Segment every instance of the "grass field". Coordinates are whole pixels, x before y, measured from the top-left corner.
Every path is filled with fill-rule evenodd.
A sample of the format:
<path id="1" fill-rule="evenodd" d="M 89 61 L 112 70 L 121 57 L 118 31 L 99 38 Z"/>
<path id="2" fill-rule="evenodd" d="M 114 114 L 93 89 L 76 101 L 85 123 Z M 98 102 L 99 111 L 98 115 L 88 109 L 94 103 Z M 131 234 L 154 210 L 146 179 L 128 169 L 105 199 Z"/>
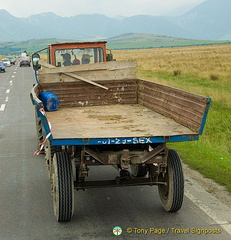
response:
<path id="1" fill-rule="evenodd" d="M 212 102 L 204 132 L 199 141 L 193 142 L 187 142 L 170 144 L 169 147 L 177 150 L 181 156 L 182 160 L 192 168 L 197 170 L 206 177 L 213 179 L 217 182 L 227 187 L 227 191 L 231 192 L 231 45 L 221 45 L 189 47 L 173 48 L 145 49 L 141 50 L 119 50 L 113 51 L 114 56 L 117 60 L 136 59 L 137 63 L 137 74 L 139 78 L 148 79 L 153 81 L 182 89 L 212 98 Z"/>

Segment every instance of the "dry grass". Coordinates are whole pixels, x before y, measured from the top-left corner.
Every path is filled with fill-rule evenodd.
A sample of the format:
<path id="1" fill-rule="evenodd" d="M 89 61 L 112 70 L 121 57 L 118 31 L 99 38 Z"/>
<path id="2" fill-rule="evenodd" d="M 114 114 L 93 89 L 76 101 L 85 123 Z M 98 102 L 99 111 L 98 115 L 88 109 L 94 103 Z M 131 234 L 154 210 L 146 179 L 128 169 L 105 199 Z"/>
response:
<path id="1" fill-rule="evenodd" d="M 201 75 L 207 77 L 212 73 L 217 74 L 218 72 L 220 76 L 224 77 L 231 74 L 231 69 L 230 65 L 231 61 L 231 45 L 227 44 L 227 45 L 200 46 L 194 47 L 168 48 L 153 49 L 125 50 L 119 50 L 113 51 L 115 58 L 119 60 L 132 59 L 136 59 L 139 70 L 149 70 L 171 72 L 175 70 L 181 70 L 182 73 L 200 74 Z"/>
<path id="2" fill-rule="evenodd" d="M 47 62 L 47 54 L 45 53 L 40 53 L 39 56 L 40 54 L 40 58 L 42 62 Z"/>
<path id="3" fill-rule="evenodd" d="M 137 73 L 138 77 L 152 80 L 161 83 L 166 84 L 211 97 L 217 101 L 225 101 L 231 107 L 230 95 L 231 89 L 231 45 L 226 45 L 201 46 L 193 47 L 169 48 L 151 49 L 127 50 L 119 50 L 113 51 L 114 57 L 118 60 L 136 59 L 137 65 Z M 195 81 L 198 79 L 202 83 L 188 84 L 184 82 L 185 80 L 190 81 Z M 200 87 L 200 84 L 206 85 L 207 83 L 209 89 Z"/>

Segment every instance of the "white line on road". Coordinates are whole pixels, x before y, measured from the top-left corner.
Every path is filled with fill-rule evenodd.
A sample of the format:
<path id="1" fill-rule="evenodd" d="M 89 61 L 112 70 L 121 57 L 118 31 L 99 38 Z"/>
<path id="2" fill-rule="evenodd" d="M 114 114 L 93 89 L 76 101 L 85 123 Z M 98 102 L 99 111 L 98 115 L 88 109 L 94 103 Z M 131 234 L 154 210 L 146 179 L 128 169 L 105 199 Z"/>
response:
<path id="1" fill-rule="evenodd" d="M 185 196 L 189 199 L 207 215 L 223 228 L 223 229 L 231 235 L 231 226 L 230 222 L 231 216 L 231 209 L 222 203 L 216 198 L 210 194 L 206 191 L 193 180 L 194 179 L 187 178 L 186 185 Z"/>
<path id="2" fill-rule="evenodd" d="M 1 104 L 0 111 L 4 111 L 5 109 L 6 104 Z"/>
<path id="3" fill-rule="evenodd" d="M 10 93 L 10 89 L 7 89 L 6 92 L 7 94 Z"/>
<path id="4" fill-rule="evenodd" d="M 9 101 L 9 97 L 6 97 L 5 102 L 8 102 Z"/>

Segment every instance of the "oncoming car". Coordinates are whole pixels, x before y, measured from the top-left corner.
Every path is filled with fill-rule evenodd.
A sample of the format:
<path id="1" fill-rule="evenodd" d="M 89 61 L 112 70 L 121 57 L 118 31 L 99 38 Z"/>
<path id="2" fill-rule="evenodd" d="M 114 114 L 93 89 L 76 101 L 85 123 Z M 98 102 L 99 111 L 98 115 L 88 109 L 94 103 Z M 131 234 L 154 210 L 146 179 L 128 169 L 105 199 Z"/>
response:
<path id="1" fill-rule="evenodd" d="M 5 72 L 5 66 L 1 60 L 0 63 L 0 72 Z"/>
<path id="2" fill-rule="evenodd" d="M 6 58 L 10 60 L 11 65 L 15 65 L 16 62 L 16 58 L 13 56 L 7 56 Z"/>
<path id="3" fill-rule="evenodd" d="M 2 60 L 3 64 L 8 67 L 12 66 L 11 65 L 10 60 L 5 58 L 3 59 Z"/>

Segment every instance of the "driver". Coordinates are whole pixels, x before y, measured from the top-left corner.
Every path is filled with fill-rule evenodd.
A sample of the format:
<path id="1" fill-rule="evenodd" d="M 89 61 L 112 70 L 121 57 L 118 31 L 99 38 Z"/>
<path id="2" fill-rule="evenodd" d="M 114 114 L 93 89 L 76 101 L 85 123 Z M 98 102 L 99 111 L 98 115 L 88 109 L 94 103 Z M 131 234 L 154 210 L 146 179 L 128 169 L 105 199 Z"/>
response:
<path id="1" fill-rule="evenodd" d="M 68 66 L 72 65 L 71 60 L 71 55 L 68 53 L 64 53 L 66 54 L 61 54 L 63 58 L 63 66 Z"/>

